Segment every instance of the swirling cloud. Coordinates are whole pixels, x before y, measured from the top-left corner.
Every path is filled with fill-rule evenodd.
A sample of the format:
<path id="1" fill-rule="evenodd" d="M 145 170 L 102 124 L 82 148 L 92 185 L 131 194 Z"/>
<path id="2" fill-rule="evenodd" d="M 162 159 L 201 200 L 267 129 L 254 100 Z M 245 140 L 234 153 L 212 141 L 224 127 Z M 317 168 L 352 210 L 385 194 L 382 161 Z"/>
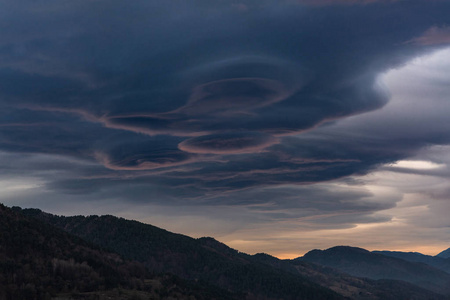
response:
<path id="1" fill-rule="evenodd" d="M 180 149 L 187 152 L 211 154 L 226 154 L 249 153 L 255 153 L 267 147 L 277 143 L 277 139 L 269 135 L 265 135 L 260 133 L 244 132 L 238 133 L 229 133 L 203 136 L 186 140 L 179 144 Z"/>
<path id="2" fill-rule="evenodd" d="M 248 9 L 244 18 L 232 8 L 220 10 L 216 5 L 196 1 L 197 9 L 187 8 L 182 15 L 169 4 L 137 2 L 125 8 L 126 16 L 134 16 L 132 25 L 119 17 L 124 7 L 117 2 L 112 3 L 108 12 L 97 19 L 95 13 L 105 3 L 101 2 L 94 5 L 85 2 L 67 7 L 56 5 L 47 13 L 31 14 L 29 10 L 39 10 L 39 5 L 13 10 L 17 17 L 42 25 L 29 28 L 34 34 L 18 34 L 20 39 L 13 39 L 14 27 L 2 28 L 3 35 L 10 38 L 2 40 L 0 67 L 2 106 L 7 108 L 11 117 L 4 120 L 3 150 L 11 150 L 70 153 L 95 159 L 108 168 L 120 170 L 156 169 L 203 163 L 197 170 L 209 170 L 218 161 L 228 161 L 226 169 L 232 168 L 235 159 L 248 170 L 242 170 L 243 174 L 253 174 L 255 165 L 242 163 L 237 156 L 255 154 L 245 162 L 255 162 L 264 167 L 268 155 L 274 157 L 274 169 L 298 170 L 298 175 L 281 176 L 268 180 L 277 184 L 284 181 L 320 181 L 364 170 L 376 162 L 394 160 L 398 155 L 387 155 L 379 160 L 354 150 L 338 158 L 324 150 L 313 152 L 308 147 L 323 149 L 327 147 L 300 137 L 301 144 L 285 137 L 306 133 L 327 123 L 383 107 L 388 102 L 388 94 L 376 87 L 376 79 L 380 71 L 392 68 L 425 51 L 434 43 L 406 43 L 418 36 L 441 36 L 445 28 L 429 29 L 434 24 L 447 20 L 443 10 L 448 4 L 439 1 L 434 7 L 417 0 L 407 6 L 401 2 L 366 6 L 310 7 L 267 1 L 256 10 Z M 118 138 L 114 147 L 109 149 L 99 146 L 104 137 L 117 136 L 116 132 L 127 133 L 131 136 L 143 134 L 159 143 L 141 142 L 146 147 L 137 147 L 127 138 Z M 25 114 L 45 120 L 47 127 L 13 126 L 24 123 Z M 383 28 L 378 26 L 387 9 L 394 16 L 405 9 L 409 12 L 406 16 L 385 20 Z M 76 18 L 83 15 L 83 21 L 73 28 L 67 20 L 61 20 L 62 14 Z M 334 174 L 329 167 L 338 163 L 352 166 Z M 421 15 L 426 10 L 433 18 L 418 22 L 416 16 Z M 61 25 L 57 30 L 41 20 L 53 20 Z M 158 146 L 174 139 L 178 141 L 166 148 Z M 200 11 L 210 11 L 210 18 L 199 17 Z M 298 169 L 299 161 L 309 161 L 309 166 Z M 256 177 L 246 182 L 250 185 L 264 179 Z M 148 18 L 142 11 L 152 11 L 154 18 Z M 47 136 L 44 131 L 51 126 L 54 133 Z M 71 144 L 62 138 L 70 132 Z M 59 145 L 53 145 L 56 136 L 61 136 Z M 32 134 L 38 127 L 43 133 Z M 121 29 L 108 32 L 107 27 Z M 234 158 L 221 158 L 232 153 Z M 88 8 L 92 9 L 90 14 L 83 14 Z M 359 24 L 366 22 L 363 31 Z M 256 3 L 241 3 L 250 6 Z M 340 143 L 337 147 L 348 147 Z"/>

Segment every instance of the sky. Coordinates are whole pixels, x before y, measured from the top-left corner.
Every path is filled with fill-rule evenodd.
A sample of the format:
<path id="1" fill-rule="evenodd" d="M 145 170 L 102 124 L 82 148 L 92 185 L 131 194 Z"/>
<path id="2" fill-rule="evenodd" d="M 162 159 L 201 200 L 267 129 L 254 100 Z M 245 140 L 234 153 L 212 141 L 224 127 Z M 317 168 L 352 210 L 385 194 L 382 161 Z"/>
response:
<path id="1" fill-rule="evenodd" d="M 249 253 L 264 252 L 282 258 L 295 258 L 314 248 L 323 249 L 338 245 L 349 245 L 374 250 L 416 251 L 434 255 L 450 246 L 450 0 L 177 0 L 167 1 L 145 0 L 128 1 L 108 0 L 0 0 L 0 190 L 0 201 L 6 205 L 37 208 L 60 215 L 111 214 L 140 221 L 194 237 L 211 236 L 238 250 Z"/>

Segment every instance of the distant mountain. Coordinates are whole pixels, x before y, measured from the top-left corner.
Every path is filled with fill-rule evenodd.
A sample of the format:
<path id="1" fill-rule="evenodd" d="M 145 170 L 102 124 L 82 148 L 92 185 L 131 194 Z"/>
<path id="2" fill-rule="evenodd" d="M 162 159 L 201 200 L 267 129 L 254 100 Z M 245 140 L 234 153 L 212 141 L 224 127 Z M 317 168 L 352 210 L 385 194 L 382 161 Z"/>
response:
<path id="1" fill-rule="evenodd" d="M 450 294 L 450 274 L 443 271 L 424 264 L 407 261 L 397 258 L 375 253 L 359 248 L 344 246 L 339 246 L 324 250 L 312 250 L 297 260 L 315 263 L 324 266 L 330 267 L 346 273 L 353 276 L 362 277 L 373 279 L 387 279 L 402 280 L 442 294 Z"/>
<path id="2" fill-rule="evenodd" d="M 120 253 L 124 257 L 140 261 L 152 272 L 169 272 L 187 279 L 201 281 L 246 295 L 240 299 L 345 299 L 366 300 L 427 299 L 444 300 L 443 296 L 408 283 L 389 280 L 375 280 L 356 278 L 332 269 L 297 260 L 281 260 L 266 254 L 249 255 L 239 252 L 212 238 L 195 239 L 182 235 L 172 233 L 154 226 L 111 216 L 83 216 L 67 217 L 55 216 L 36 209 L 24 209 L 22 213 L 39 219 L 64 229 L 104 248 Z"/>
<path id="3" fill-rule="evenodd" d="M 65 230 L 105 249 L 116 252 L 126 258 L 141 262 L 152 272 L 156 273 L 165 272 L 171 273 L 186 279 L 204 282 L 217 286 L 235 293 L 242 293 L 246 295 L 241 299 L 309 299 L 313 300 L 344 299 L 344 297 L 298 274 L 293 274 L 253 260 L 250 255 L 239 252 L 211 238 L 194 239 L 183 235 L 172 233 L 154 226 L 111 216 L 68 217 L 56 216 L 34 209 L 26 209 L 21 212 L 28 216 L 32 216 Z"/>
<path id="4" fill-rule="evenodd" d="M 375 253 L 402 259 L 407 261 L 414 262 L 423 263 L 428 265 L 442 270 L 450 274 L 450 259 L 442 257 L 425 255 L 417 252 L 409 252 L 387 251 L 372 251 Z"/>
<path id="5" fill-rule="evenodd" d="M 231 299 L 243 299 L 216 288 L 203 288 L 196 284 L 188 283 L 171 275 L 152 276 L 142 264 L 123 260 L 118 254 L 106 251 L 64 231 L 33 218 L 29 218 L 0 204 L 0 299 L 4 300 L 79 299 L 170 299 Z"/>
<path id="6" fill-rule="evenodd" d="M 409 283 L 395 280 L 373 280 L 365 278 L 354 277 L 331 268 L 298 260 L 281 260 L 266 254 L 255 254 L 253 258 L 278 268 L 305 276 L 317 283 L 323 286 L 327 287 L 340 294 L 351 299 L 377 300 L 420 299 L 431 299 L 435 300 L 442 299 L 448 299 L 448 297 L 443 296 Z"/>
<path id="7" fill-rule="evenodd" d="M 450 248 L 446 250 L 445 250 L 435 256 L 442 258 L 450 258 Z"/>

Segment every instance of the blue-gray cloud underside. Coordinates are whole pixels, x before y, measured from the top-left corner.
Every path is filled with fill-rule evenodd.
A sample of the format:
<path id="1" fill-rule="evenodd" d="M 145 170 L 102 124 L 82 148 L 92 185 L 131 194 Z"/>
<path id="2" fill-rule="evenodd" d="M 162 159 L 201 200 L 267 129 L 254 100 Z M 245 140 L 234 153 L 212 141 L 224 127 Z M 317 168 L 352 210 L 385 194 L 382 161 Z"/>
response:
<path id="1" fill-rule="evenodd" d="M 421 44 L 419 38 L 437 26 L 448 27 L 450 4 L 446 1 L 419 1 L 377 2 L 361 5 L 331 5 L 311 6 L 301 2 L 267 1 L 238 3 L 223 1 L 152 1 L 119 1 L 47 1 L 22 4 L 6 3 L 0 26 L 0 107 L 4 113 L 0 118 L 0 151 L 13 153 L 62 155 L 90 162 L 68 170 L 56 179 L 45 172 L 32 171 L 45 180 L 47 189 L 73 194 L 95 193 L 107 187 L 112 189 L 148 186 L 171 199 L 196 200 L 214 195 L 223 203 L 231 200 L 223 195 L 248 188 L 323 182 L 355 174 L 363 174 L 379 164 L 393 161 L 409 156 L 426 144 L 449 143 L 450 136 L 428 136 L 422 139 L 399 141 L 374 130 L 357 134 L 319 130 L 347 117 L 379 109 L 389 101 L 388 93 L 377 86 L 376 79 L 379 74 L 442 46 L 431 43 Z M 41 163 L 40 168 L 50 170 L 57 167 Z M 136 188 L 134 193 L 144 193 L 145 189 Z"/>

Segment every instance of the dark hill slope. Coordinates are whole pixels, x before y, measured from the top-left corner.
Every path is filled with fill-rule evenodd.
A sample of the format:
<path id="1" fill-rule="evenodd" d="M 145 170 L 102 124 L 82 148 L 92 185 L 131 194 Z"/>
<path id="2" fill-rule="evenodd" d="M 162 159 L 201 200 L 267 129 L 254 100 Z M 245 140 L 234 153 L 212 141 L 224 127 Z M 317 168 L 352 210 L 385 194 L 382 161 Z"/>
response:
<path id="1" fill-rule="evenodd" d="M 87 242 L 60 229 L 35 219 L 27 217 L 0 204 L 0 299 L 4 300 L 77 299 L 193 299 L 201 300 L 218 299 L 242 299 L 242 297 L 233 297 L 227 292 L 186 282 L 171 275 L 152 276 L 141 263 L 124 261 L 118 254 L 105 251 Z"/>
<path id="2" fill-rule="evenodd" d="M 350 299 L 378 300 L 411 299 L 444 299 L 444 297 L 432 292 L 407 283 L 389 280 L 373 280 L 357 278 L 336 271 L 332 269 L 300 261 L 281 260 L 264 254 L 260 254 L 252 256 L 239 252 L 212 238 L 193 239 L 183 235 L 174 234 L 156 227 L 111 216 L 69 217 L 60 217 L 44 213 L 39 210 L 31 210 L 27 209 L 22 212 L 40 218 L 103 246 L 120 252 L 124 255 L 143 262 L 152 270 L 167 271 L 192 279 L 198 279 L 233 290 L 246 292 L 248 299 L 267 299 L 268 295 L 273 299 L 318 299 L 335 298 L 336 296 L 317 289 L 311 281 L 326 288 L 330 288 L 336 292 Z"/>
<path id="3" fill-rule="evenodd" d="M 428 265 L 442 270 L 450 274 L 450 259 L 443 258 L 438 256 L 430 256 L 415 252 L 409 252 L 387 251 L 372 251 L 375 253 L 402 259 L 407 261 L 427 264 Z"/>
<path id="4" fill-rule="evenodd" d="M 450 257 L 450 248 L 446 250 L 445 250 L 440 253 L 436 255 L 437 257 L 449 259 Z"/>
<path id="5" fill-rule="evenodd" d="M 389 300 L 408 299 L 412 300 L 425 299 L 447 299 L 449 298 L 406 282 L 394 280 L 376 280 L 354 277 L 331 268 L 322 266 L 315 264 L 297 260 L 281 260 L 266 254 L 256 254 L 252 258 L 270 265 L 276 268 L 280 268 L 293 273 L 300 274 L 307 277 L 315 282 L 351 299 L 368 300 Z"/>
<path id="6" fill-rule="evenodd" d="M 211 238 L 194 239 L 183 235 L 172 233 L 150 225 L 111 216 L 67 217 L 55 216 L 36 210 L 26 209 L 22 213 L 38 218 L 102 247 L 116 252 L 127 258 L 142 262 L 150 270 L 154 272 L 168 272 L 187 279 L 199 280 L 235 292 L 246 294 L 246 299 L 316 299 L 320 300 L 333 299 L 343 299 L 344 297 L 305 278 L 258 262 L 252 261 L 250 256 L 239 252 Z"/>
<path id="7" fill-rule="evenodd" d="M 324 250 L 313 250 L 296 260 L 306 261 L 333 268 L 353 276 L 362 277 L 373 279 L 388 279 L 401 280 L 412 283 L 424 288 L 443 294 L 450 294 L 450 275 L 445 272 L 424 264 L 420 263 L 409 262 L 404 260 L 375 253 L 372 253 L 364 249 L 344 246 L 339 246 Z"/>

